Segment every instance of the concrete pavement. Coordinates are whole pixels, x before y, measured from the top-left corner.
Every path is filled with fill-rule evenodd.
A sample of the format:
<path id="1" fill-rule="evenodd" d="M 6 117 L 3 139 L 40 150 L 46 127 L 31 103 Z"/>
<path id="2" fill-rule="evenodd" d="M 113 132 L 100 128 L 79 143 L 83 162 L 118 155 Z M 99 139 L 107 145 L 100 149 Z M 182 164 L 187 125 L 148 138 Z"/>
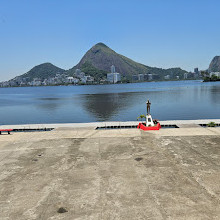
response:
<path id="1" fill-rule="evenodd" d="M 133 219 L 188 219 L 220 219 L 220 128 L 208 128 L 196 127 L 192 128 L 164 129 L 157 131 L 143 131 L 136 129 L 102 130 L 71 128 L 61 128 L 45 132 L 15 133 L 0 136 L 0 211 L 1 219 L 20 219 L 24 220 L 39 219 L 72 219 L 82 220 L 89 219 Z M 59 208 L 63 208 L 68 212 L 58 213 Z"/>

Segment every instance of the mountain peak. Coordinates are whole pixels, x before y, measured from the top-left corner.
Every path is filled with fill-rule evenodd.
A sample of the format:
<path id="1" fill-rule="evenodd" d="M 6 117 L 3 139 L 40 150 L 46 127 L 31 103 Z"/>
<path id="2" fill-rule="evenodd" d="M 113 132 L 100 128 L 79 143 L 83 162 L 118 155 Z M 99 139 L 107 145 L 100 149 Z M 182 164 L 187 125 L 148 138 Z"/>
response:
<path id="1" fill-rule="evenodd" d="M 86 53 L 77 65 L 71 69 L 70 70 L 71 74 L 72 73 L 74 72 L 76 68 L 79 69 L 83 69 L 83 71 L 86 71 L 84 67 L 89 65 L 99 70 L 107 72 L 107 73 L 111 71 L 111 66 L 114 65 L 116 69 L 117 72 L 122 74 L 122 76 L 125 76 L 141 74 L 148 74 L 146 73 L 154 74 L 162 76 L 164 73 L 164 75 L 169 74 L 172 70 L 173 69 L 168 70 L 164 70 L 159 68 L 152 68 L 142 64 L 136 62 L 120 54 L 119 54 L 103 43 L 99 42 L 86 52 Z M 185 71 L 183 71 L 178 69 L 174 72 L 177 72 L 177 74 L 182 74 L 182 76 Z"/>
<path id="2" fill-rule="evenodd" d="M 108 46 L 101 42 L 98 43 L 93 46 L 96 47 L 103 47 L 110 48 Z"/>
<path id="3" fill-rule="evenodd" d="M 38 65 L 34 67 L 29 71 L 21 76 L 22 77 L 27 77 L 31 79 L 35 78 L 39 78 L 43 79 L 56 76 L 56 74 L 61 74 L 65 72 L 65 70 L 58 67 L 52 64 L 52 63 L 47 62 Z"/>
<path id="4" fill-rule="evenodd" d="M 51 63 L 47 62 L 43 63 L 42 63 L 34 67 L 34 68 L 44 66 L 55 66 Z"/>

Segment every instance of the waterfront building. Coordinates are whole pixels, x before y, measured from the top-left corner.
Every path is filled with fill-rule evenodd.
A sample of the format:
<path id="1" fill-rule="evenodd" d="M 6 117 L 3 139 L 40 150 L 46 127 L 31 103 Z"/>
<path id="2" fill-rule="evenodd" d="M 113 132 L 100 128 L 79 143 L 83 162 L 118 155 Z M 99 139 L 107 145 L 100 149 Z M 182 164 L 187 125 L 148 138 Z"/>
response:
<path id="1" fill-rule="evenodd" d="M 85 77 L 87 77 L 87 82 L 89 83 L 93 83 L 94 81 L 94 77 L 93 77 L 89 75 Z"/>
<path id="2" fill-rule="evenodd" d="M 89 75 L 87 76 L 83 76 L 85 77 L 81 78 L 82 83 L 86 83 L 84 84 L 89 83 L 93 83 L 94 81 L 94 77 L 92 77 Z"/>
<path id="3" fill-rule="evenodd" d="M 53 78 L 49 78 L 47 82 L 48 82 L 49 85 L 54 85 L 55 83 L 55 79 Z"/>
<path id="4" fill-rule="evenodd" d="M 49 80 L 45 79 L 44 80 L 42 83 L 43 86 L 47 86 L 48 85 L 48 81 Z"/>
<path id="5" fill-rule="evenodd" d="M 132 81 L 138 81 L 138 75 L 132 75 Z"/>
<path id="6" fill-rule="evenodd" d="M 81 79 L 82 78 L 86 75 L 85 74 L 83 71 L 82 73 L 80 69 L 76 69 L 76 70 L 74 74 L 75 76 Z"/>
<path id="7" fill-rule="evenodd" d="M 21 86 L 25 86 L 27 84 L 25 82 L 21 82 L 20 85 Z"/>
<path id="8" fill-rule="evenodd" d="M 1 83 L 1 87 L 6 87 L 10 86 L 9 82 L 7 81 L 5 81 Z"/>
<path id="9" fill-rule="evenodd" d="M 200 70 L 199 72 L 198 68 L 194 68 L 194 78 L 198 78 L 200 75 Z"/>
<path id="10" fill-rule="evenodd" d="M 144 81 L 144 74 L 138 74 L 138 80 L 140 81 Z"/>
<path id="11" fill-rule="evenodd" d="M 147 73 L 149 74 L 144 74 L 144 81 L 149 81 L 153 80 L 154 77 L 153 74 Z"/>
<path id="12" fill-rule="evenodd" d="M 35 77 L 31 83 L 30 81 L 30 85 L 33 86 L 38 86 L 42 85 L 42 83 L 40 79 L 36 78 Z"/>
<path id="13" fill-rule="evenodd" d="M 121 74 L 120 73 L 116 73 L 116 70 L 114 65 L 112 65 L 111 68 L 111 73 L 108 73 L 107 76 L 107 81 L 111 83 L 116 83 L 120 81 L 121 81 Z"/>
<path id="14" fill-rule="evenodd" d="M 119 73 L 114 73 L 114 83 L 116 83 L 120 81 L 121 81 L 121 74 Z"/>
<path id="15" fill-rule="evenodd" d="M 144 74 L 144 81 L 147 81 L 148 79 L 148 74 Z"/>
<path id="16" fill-rule="evenodd" d="M 74 85 L 75 83 L 76 85 L 79 81 L 79 79 L 75 78 L 73 80 Z"/>
<path id="17" fill-rule="evenodd" d="M 106 83 L 107 80 L 103 79 L 101 79 L 100 82 L 100 84 L 102 84 Z"/>
<path id="18" fill-rule="evenodd" d="M 79 79 L 72 77 L 67 77 L 67 83 L 71 83 L 76 84 L 79 82 Z"/>
<path id="19" fill-rule="evenodd" d="M 198 75 L 199 73 L 199 72 L 198 68 L 194 68 L 194 73 Z"/>
<path id="20" fill-rule="evenodd" d="M 116 73 L 116 70 L 114 65 L 112 65 L 111 68 L 111 73 Z"/>
<path id="21" fill-rule="evenodd" d="M 120 81 L 121 81 L 121 74 L 119 73 L 108 73 L 107 76 L 107 81 L 111 83 L 116 83 Z"/>
<path id="22" fill-rule="evenodd" d="M 164 79 L 169 80 L 170 79 L 170 75 L 166 75 L 165 77 L 164 75 Z"/>
<path id="23" fill-rule="evenodd" d="M 188 77 L 188 73 L 184 73 L 184 79 L 187 79 Z"/>
<path id="24" fill-rule="evenodd" d="M 148 74 L 148 79 L 149 81 L 153 80 L 153 74 Z"/>
<path id="25" fill-rule="evenodd" d="M 69 83 L 73 83 L 74 78 L 72 77 L 67 77 L 67 82 Z"/>
<path id="26" fill-rule="evenodd" d="M 107 76 L 107 81 L 111 83 L 115 82 L 114 81 L 114 73 L 108 73 Z"/>

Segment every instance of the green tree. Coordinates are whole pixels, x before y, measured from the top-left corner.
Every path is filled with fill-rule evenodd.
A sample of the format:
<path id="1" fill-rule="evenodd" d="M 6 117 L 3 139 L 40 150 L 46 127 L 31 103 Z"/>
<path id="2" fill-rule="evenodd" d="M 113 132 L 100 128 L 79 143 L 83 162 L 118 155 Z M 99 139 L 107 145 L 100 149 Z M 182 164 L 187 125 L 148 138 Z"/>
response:
<path id="1" fill-rule="evenodd" d="M 217 81 L 218 79 L 219 78 L 215 75 L 212 75 L 211 78 L 212 81 Z"/>
<path id="2" fill-rule="evenodd" d="M 137 116 L 137 120 L 141 119 L 143 122 L 143 119 L 146 119 L 146 115 L 143 114 L 141 115 L 138 117 Z"/>

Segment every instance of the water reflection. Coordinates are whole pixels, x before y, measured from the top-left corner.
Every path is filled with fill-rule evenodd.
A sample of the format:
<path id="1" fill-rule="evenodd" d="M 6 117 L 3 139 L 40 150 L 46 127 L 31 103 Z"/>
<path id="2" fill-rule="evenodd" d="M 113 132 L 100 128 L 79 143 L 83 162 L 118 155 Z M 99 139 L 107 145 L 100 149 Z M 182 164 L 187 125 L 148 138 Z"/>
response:
<path id="1" fill-rule="evenodd" d="M 212 102 L 216 104 L 220 104 L 220 86 L 212 86 L 210 90 L 210 94 Z"/>
<path id="2" fill-rule="evenodd" d="M 48 111 L 52 112 L 61 107 L 60 104 L 61 103 L 50 102 L 48 103 L 43 103 L 35 105 L 37 106 L 37 108 Z"/>
<path id="3" fill-rule="evenodd" d="M 128 108 L 135 104 L 134 103 L 137 93 L 108 93 L 106 94 L 99 94 L 85 95 L 81 96 L 84 110 L 88 112 L 89 114 L 93 114 L 99 121 L 105 120 L 105 121 L 110 119 L 113 115 L 119 115 L 117 116 L 123 115 L 123 111 Z"/>
<path id="4" fill-rule="evenodd" d="M 53 113 L 54 110 L 60 109 L 68 103 L 71 98 L 69 97 L 54 97 L 55 95 L 54 93 L 53 97 L 46 97 L 34 98 L 33 102 L 35 103 L 36 108 L 37 108 L 48 111 L 49 113 Z"/>
<path id="5" fill-rule="evenodd" d="M 64 100 L 63 99 L 65 98 L 51 97 L 47 97 L 43 98 L 37 98 L 37 100 L 50 101 Z"/>
<path id="6" fill-rule="evenodd" d="M 174 106 L 176 106 L 176 111 L 178 107 L 182 108 L 187 102 L 181 104 L 179 100 L 184 100 L 187 94 L 182 92 L 181 90 L 168 90 L 166 91 L 155 91 L 135 92 L 103 94 L 98 94 L 82 95 L 81 100 L 83 104 L 82 108 L 90 115 L 92 114 L 96 120 L 100 121 L 117 120 L 135 120 L 141 114 L 146 113 L 146 102 L 148 98 L 153 102 L 152 110 L 156 116 L 158 112 L 168 111 L 170 115 L 174 110 Z"/>

